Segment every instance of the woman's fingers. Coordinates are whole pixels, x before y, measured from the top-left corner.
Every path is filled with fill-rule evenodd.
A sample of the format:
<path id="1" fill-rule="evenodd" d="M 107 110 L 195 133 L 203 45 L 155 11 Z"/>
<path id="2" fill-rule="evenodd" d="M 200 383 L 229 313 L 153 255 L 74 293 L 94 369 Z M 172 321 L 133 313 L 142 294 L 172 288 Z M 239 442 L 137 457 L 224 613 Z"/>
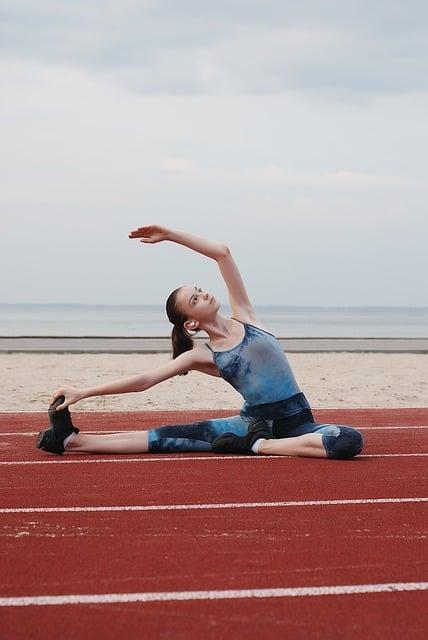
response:
<path id="1" fill-rule="evenodd" d="M 65 395 L 65 390 L 62 388 L 60 388 L 52 394 L 51 399 L 51 404 L 59 397 L 62 395 L 66 396 Z"/>
<path id="2" fill-rule="evenodd" d="M 140 242 L 148 243 L 152 243 L 155 242 L 160 239 L 156 235 L 148 236 L 143 236 L 142 234 L 138 234 L 138 235 L 129 236 L 130 239 L 136 239 L 140 238 Z"/>
<path id="3" fill-rule="evenodd" d="M 140 227 L 134 231 L 132 231 L 128 234 L 130 238 L 141 238 L 140 242 L 143 242 L 151 244 L 157 242 L 161 242 L 168 239 L 168 235 L 169 231 L 166 227 L 161 227 L 155 224 L 152 224 L 147 227 Z"/>
<path id="4" fill-rule="evenodd" d="M 147 226 L 141 227 L 136 230 L 131 231 L 127 236 L 132 239 L 137 238 L 141 238 L 141 242 L 149 243 L 153 243 L 160 242 L 164 240 L 168 239 L 168 230 L 166 227 L 162 227 L 158 225 L 151 225 Z"/>
<path id="5" fill-rule="evenodd" d="M 132 230 L 130 233 L 129 231 L 129 235 L 142 235 L 148 230 L 152 228 L 152 226 L 144 226 L 146 227 L 141 227 L 135 230 Z"/>
<path id="6" fill-rule="evenodd" d="M 58 411 L 59 411 L 67 407 L 68 407 L 71 402 L 71 397 L 70 399 L 66 399 L 65 392 L 63 393 L 57 393 L 53 396 L 54 398 L 51 403 L 52 405 L 54 401 L 55 402 L 56 399 L 62 395 L 65 397 L 64 402 L 57 406 L 55 410 Z"/>
<path id="7" fill-rule="evenodd" d="M 58 391 L 56 392 L 54 392 L 51 397 L 51 405 L 56 400 L 59 395 L 61 395 Z"/>
<path id="8" fill-rule="evenodd" d="M 130 234 L 128 237 L 131 239 L 141 238 L 146 236 L 146 234 L 140 233 L 133 233 L 135 234 Z"/>
<path id="9" fill-rule="evenodd" d="M 147 226 L 139 227 L 138 229 L 134 230 L 133 230 L 128 234 L 129 236 L 138 237 L 149 235 L 152 233 L 161 231 L 162 228 L 156 225 L 149 225 Z"/>
<path id="10" fill-rule="evenodd" d="M 61 404 L 56 407 L 56 411 L 64 409 L 69 406 L 69 405 L 79 401 L 83 397 L 82 390 L 78 388 L 67 385 L 58 389 L 52 394 L 51 399 L 51 404 L 53 404 L 56 400 L 62 396 L 65 396 Z"/>

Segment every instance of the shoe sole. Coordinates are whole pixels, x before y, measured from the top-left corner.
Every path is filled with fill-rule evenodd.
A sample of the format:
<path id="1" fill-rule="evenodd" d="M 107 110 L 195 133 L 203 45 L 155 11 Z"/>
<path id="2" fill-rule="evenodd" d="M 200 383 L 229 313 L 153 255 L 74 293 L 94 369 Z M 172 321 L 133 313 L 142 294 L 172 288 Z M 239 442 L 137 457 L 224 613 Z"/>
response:
<path id="1" fill-rule="evenodd" d="M 51 454 L 60 455 L 64 452 L 62 451 L 56 451 L 51 448 L 43 446 L 43 440 L 47 431 L 50 431 L 50 429 L 46 429 L 39 432 L 39 433 L 36 440 L 36 447 Z"/>
<path id="2" fill-rule="evenodd" d="M 40 449 L 42 448 L 41 444 L 45 434 L 46 430 L 41 430 L 43 431 L 40 431 L 37 437 L 36 443 L 36 447 Z"/>

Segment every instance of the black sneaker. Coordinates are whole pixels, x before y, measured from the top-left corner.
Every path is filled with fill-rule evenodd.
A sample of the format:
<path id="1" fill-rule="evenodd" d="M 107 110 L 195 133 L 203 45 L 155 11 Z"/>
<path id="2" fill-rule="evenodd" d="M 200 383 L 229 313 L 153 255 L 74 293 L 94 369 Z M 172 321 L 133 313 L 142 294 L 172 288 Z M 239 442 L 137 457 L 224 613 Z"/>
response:
<path id="1" fill-rule="evenodd" d="M 212 443 L 212 449 L 214 452 L 231 453 L 235 453 L 247 455 L 255 455 L 251 449 L 251 448 L 258 439 L 271 439 L 274 437 L 270 431 L 266 421 L 260 421 L 249 426 L 248 433 L 244 436 L 238 436 L 232 433 L 225 433 L 215 439 Z"/>
<path id="2" fill-rule="evenodd" d="M 36 447 L 46 451 L 60 455 L 64 452 L 64 448 L 63 443 L 64 439 L 72 433 L 79 433 L 79 429 L 72 424 L 70 413 L 67 407 L 56 412 L 56 407 L 65 401 L 65 396 L 59 396 L 50 406 L 48 410 L 50 424 L 50 428 L 40 431 L 37 438 Z"/>

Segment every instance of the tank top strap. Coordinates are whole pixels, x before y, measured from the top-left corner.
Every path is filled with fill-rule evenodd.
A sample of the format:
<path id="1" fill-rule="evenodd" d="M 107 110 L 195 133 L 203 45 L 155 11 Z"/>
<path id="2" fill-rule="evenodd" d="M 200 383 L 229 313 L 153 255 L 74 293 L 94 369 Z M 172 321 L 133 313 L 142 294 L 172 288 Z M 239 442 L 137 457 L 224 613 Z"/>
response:
<path id="1" fill-rule="evenodd" d="M 204 343 L 210 350 L 213 354 L 218 353 L 225 353 L 230 350 L 218 352 L 215 352 L 212 348 L 208 343 Z M 246 323 L 241 322 L 243 321 L 237 320 L 237 319 L 232 317 L 232 319 L 233 319 L 239 322 L 244 325 L 245 328 Z M 246 335 L 246 331 L 245 329 L 245 333 Z M 239 346 L 238 344 L 237 346 Z"/>

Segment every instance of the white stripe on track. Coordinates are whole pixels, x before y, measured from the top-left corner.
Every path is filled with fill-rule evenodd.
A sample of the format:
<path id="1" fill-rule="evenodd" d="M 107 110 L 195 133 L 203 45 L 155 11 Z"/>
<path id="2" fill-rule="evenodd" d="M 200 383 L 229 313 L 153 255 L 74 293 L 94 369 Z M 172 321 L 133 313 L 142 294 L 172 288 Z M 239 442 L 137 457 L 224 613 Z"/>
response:
<path id="1" fill-rule="evenodd" d="M 72 460 L 66 459 L 54 459 L 30 461 L 0 461 L 0 466 L 39 465 L 76 464 L 115 463 L 137 463 L 160 462 L 206 461 L 221 460 L 246 460 L 250 461 L 261 460 L 280 460 L 286 458 L 296 458 L 296 456 L 272 455 L 257 456 L 237 455 L 226 455 L 222 456 L 218 455 L 200 456 L 185 456 L 169 457 L 167 453 L 160 457 L 128 458 L 103 458 L 99 459 L 95 458 Z M 394 453 L 392 454 L 364 454 L 356 456 L 355 460 L 362 458 L 378 458 L 401 457 L 427 457 L 428 453 Z"/>
<path id="2" fill-rule="evenodd" d="M 11 607 L 57 605 L 84 604 L 104 604 L 138 602 L 153 602 L 207 600 L 236 599 L 251 598 L 273 598 L 363 594 L 395 592 L 423 591 L 428 590 L 428 582 L 404 582 L 398 583 L 344 585 L 330 586 L 250 589 L 161 592 L 122 593 L 104 594 L 56 595 L 9 597 L 0 598 L 0 606 Z"/>
<path id="3" fill-rule="evenodd" d="M 361 458 L 369 458 L 390 457 L 421 457 L 428 456 L 428 453 L 423 452 L 421 453 L 405 453 L 383 454 L 365 454 L 359 455 L 356 457 Z"/>
<path id="4" fill-rule="evenodd" d="M 420 503 L 428 502 L 428 497 L 407 497 L 405 498 L 352 499 L 325 500 L 268 502 L 230 503 L 155 505 L 125 505 L 121 506 L 49 507 L 5 508 L 0 508 L 0 514 L 15 513 L 55 513 L 78 512 L 103 512 L 126 511 L 155 511 L 188 510 L 227 509 L 254 508 L 298 507 L 315 506 L 340 505 L 390 504 L 395 503 Z"/>
<path id="5" fill-rule="evenodd" d="M 354 426 L 352 427 L 358 430 L 371 430 L 375 431 L 382 430 L 403 430 L 424 429 L 428 429 L 428 425 L 422 425 L 408 426 L 410 425 L 401 426 L 363 427 Z M 116 434 L 122 433 L 124 434 L 139 431 L 138 429 L 132 430 L 129 429 L 125 430 L 85 430 L 84 433 L 89 435 Z M 40 431 L 35 431 L 33 432 L 0 432 L 0 437 L 5 436 L 36 436 Z M 159 425 L 162 426 L 170 426 L 168 425 Z"/>

